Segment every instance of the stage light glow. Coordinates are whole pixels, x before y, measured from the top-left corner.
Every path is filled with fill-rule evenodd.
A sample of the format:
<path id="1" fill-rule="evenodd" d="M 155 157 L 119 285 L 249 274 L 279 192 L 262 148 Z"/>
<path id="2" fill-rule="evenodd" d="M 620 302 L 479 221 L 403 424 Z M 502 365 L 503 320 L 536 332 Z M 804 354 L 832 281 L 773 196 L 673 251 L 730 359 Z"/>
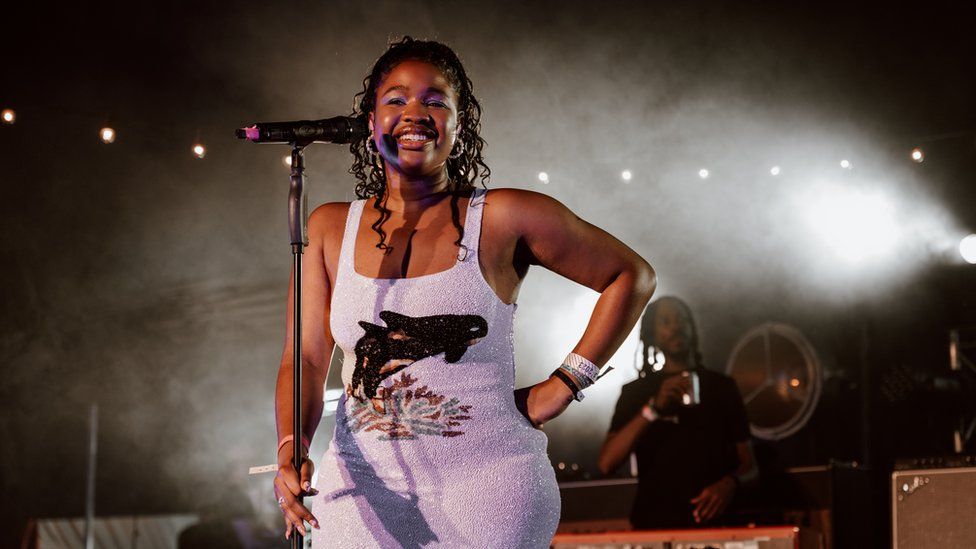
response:
<path id="1" fill-rule="evenodd" d="M 338 403 L 344 391 L 343 389 L 326 389 L 324 393 L 324 407 L 323 412 L 327 415 L 334 414 L 338 407 Z"/>
<path id="2" fill-rule="evenodd" d="M 849 160 L 845 159 L 840 160 L 840 166 L 844 169 L 850 169 L 852 168 L 852 164 Z"/>
<path id="3" fill-rule="evenodd" d="M 793 388 L 797 388 L 799 387 L 801 383 L 799 379 L 797 378 L 792 378 L 790 382 L 790 386 Z"/>
<path id="4" fill-rule="evenodd" d="M 283 156 L 282 160 L 283 164 L 289 167 L 292 165 L 292 158 L 290 154 L 287 154 Z"/>
<path id="5" fill-rule="evenodd" d="M 840 258 L 855 263 L 880 258 L 890 253 L 902 237 L 901 225 L 897 220 L 894 204 L 888 196 L 878 190 L 846 187 L 835 185 L 823 185 L 811 190 L 805 201 L 807 223 L 815 235 Z"/>
<path id="6" fill-rule="evenodd" d="M 632 172 L 629 170 L 623 170 L 621 173 L 621 177 L 624 182 L 628 182 L 631 181 L 632 177 Z"/>
<path id="7" fill-rule="evenodd" d="M 538 180 L 544 184 L 548 184 L 549 182 L 549 177 L 547 173 L 545 172 L 539 172 L 538 176 Z"/>
<path id="8" fill-rule="evenodd" d="M 699 170 L 698 174 L 701 179 L 707 179 L 710 175 L 710 173 L 708 169 L 703 168 Z"/>
<path id="9" fill-rule="evenodd" d="M 109 144 L 114 142 L 116 137 L 116 133 L 114 129 L 109 127 L 105 127 L 100 130 L 100 135 L 101 139 L 104 143 Z"/>
<path id="10" fill-rule="evenodd" d="M 924 160 L 924 155 L 923 151 L 919 148 L 914 148 L 911 153 L 911 157 L 914 162 L 918 163 L 922 163 Z"/>
<path id="11" fill-rule="evenodd" d="M 15 110 L 10 109 L 4 109 L 2 112 L 2 119 L 4 123 L 9 125 L 14 123 L 16 118 Z"/>
<path id="12" fill-rule="evenodd" d="M 781 168 L 778 166 L 774 166 L 770 168 L 770 174 L 773 176 L 778 176 L 781 172 Z"/>
<path id="13" fill-rule="evenodd" d="M 960 240 L 959 249 L 960 253 L 965 261 L 970 264 L 976 264 L 976 234 L 971 234 Z"/>
<path id="14" fill-rule="evenodd" d="M 201 144 L 195 144 L 192 149 L 193 153 L 196 157 L 201 159 L 205 157 L 206 153 L 205 147 Z"/>

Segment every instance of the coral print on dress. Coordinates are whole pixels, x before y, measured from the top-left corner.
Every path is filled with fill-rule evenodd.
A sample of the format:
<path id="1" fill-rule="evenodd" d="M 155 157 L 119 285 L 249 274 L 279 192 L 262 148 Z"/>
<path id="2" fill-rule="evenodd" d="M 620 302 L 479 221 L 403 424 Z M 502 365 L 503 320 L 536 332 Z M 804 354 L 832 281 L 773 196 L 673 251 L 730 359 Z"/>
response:
<path id="1" fill-rule="evenodd" d="M 355 345 L 356 362 L 351 382 L 346 389 L 347 394 L 354 398 L 350 416 L 350 429 L 355 432 L 362 429 L 383 431 L 385 438 L 415 438 L 418 433 L 456 436 L 464 433 L 455 429 L 460 420 L 468 419 L 469 406 L 461 405 L 458 399 L 435 394 L 425 385 L 414 388 L 416 378 L 405 373 L 388 386 L 381 386 L 383 380 L 399 372 L 419 360 L 442 353 L 446 363 L 457 363 L 469 347 L 488 335 L 487 321 L 480 315 L 439 315 L 412 317 L 386 310 L 379 313 L 380 319 L 386 323 L 386 327 L 363 321 L 358 324 L 366 331 Z"/>
<path id="2" fill-rule="evenodd" d="M 413 387 L 417 380 L 405 372 L 388 387 L 380 387 L 377 394 L 384 404 L 384 411 L 378 411 L 368 403 L 354 400 L 345 424 L 351 432 L 368 431 L 377 431 L 381 433 L 378 440 L 415 439 L 420 434 L 450 437 L 465 434 L 457 429 L 461 421 L 471 419 L 469 412 L 471 405 L 461 405 L 459 399 L 455 397 L 448 400 L 445 396 L 435 394 L 426 386 Z"/>

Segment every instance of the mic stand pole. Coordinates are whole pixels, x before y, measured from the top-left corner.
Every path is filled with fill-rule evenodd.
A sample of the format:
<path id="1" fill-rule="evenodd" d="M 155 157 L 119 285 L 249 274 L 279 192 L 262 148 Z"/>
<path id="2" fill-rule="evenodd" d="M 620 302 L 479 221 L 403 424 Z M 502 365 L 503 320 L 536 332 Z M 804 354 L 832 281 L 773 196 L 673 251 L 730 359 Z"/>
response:
<path id="1" fill-rule="evenodd" d="M 295 470 L 300 474 L 303 459 L 302 452 L 302 393 L 301 388 L 302 354 L 301 346 L 302 336 L 301 292 L 302 286 L 302 262 L 303 248 L 308 245 L 307 232 L 307 196 L 304 183 L 304 167 L 303 152 L 307 143 L 292 143 L 290 181 L 288 204 L 288 212 L 289 230 L 294 263 L 293 292 L 293 451 L 293 463 Z M 293 529 L 292 549 L 303 549 L 303 537 L 298 529 Z M 298 502 L 304 505 L 303 496 L 298 495 Z"/>

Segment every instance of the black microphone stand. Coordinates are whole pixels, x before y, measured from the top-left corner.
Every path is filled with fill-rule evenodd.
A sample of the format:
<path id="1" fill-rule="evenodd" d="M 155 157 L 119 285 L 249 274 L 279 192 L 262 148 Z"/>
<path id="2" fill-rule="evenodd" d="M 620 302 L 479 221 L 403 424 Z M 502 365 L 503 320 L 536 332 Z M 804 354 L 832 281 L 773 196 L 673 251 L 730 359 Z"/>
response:
<path id="1" fill-rule="evenodd" d="M 345 144 L 369 134 L 364 118 L 341 116 L 323 120 L 260 124 L 256 124 L 235 130 L 235 137 L 261 143 L 287 143 L 292 147 L 288 209 L 289 232 L 294 264 L 293 293 L 293 463 L 295 470 L 300 474 L 302 463 L 302 403 L 301 378 L 302 356 L 301 346 L 302 336 L 301 292 L 302 284 L 302 255 L 308 243 L 307 230 L 307 195 L 305 190 L 303 153 L 306 146 L 315 142 Z M 292 549 L 300 549 L 303 545 L 303 536 L 296 528 L 292 540 Z M 298 496 L 298 502 L 304 505 L 303 496 Z"/>
<path id="2" fill-rule="evenodd" d="M 294 276 L 293 281 L 293 452 L 293 466 L 300 475 L 302 464 L 302 393 L 301 389 L 302 351 L 301 347 L 302 331 L 301 291 L 302 287 L 302 262 L 304 247 L 308 246 L 307 229 L 307 195 L 304 183 L 304 163 L 303 154 L 306 143 L 294 142 L 292 146 L 288 211 L 289 230 L 293 259 Z M 293 530 L 292 549 L 299 549 L 303 548 L 303 536 L 297 528 Z M 303 504 L 303 496 L 298 495 L 298 503 Z"/>

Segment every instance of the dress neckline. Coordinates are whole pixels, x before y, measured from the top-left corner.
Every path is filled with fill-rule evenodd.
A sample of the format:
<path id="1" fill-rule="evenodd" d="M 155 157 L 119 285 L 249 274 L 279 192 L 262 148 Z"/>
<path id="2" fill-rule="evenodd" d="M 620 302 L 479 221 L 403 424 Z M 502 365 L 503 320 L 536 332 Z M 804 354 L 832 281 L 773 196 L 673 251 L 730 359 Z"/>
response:
<path id="1" fill-rule="evenodd" d="M 386 282 L 410 280 L 417 280 L 435 277 L 444 275 L 453 271 L 464 261 L 456 255 L 453 263 L 446 269 L 439 271 L 411 277 L 397 277 L 387 278 L 371 277 L 361 274 L 356 267 L 356 245 L 361 222 L 361 218 L 364 212 L 367 199 L 362 199 L 358 214 L 356 217 L 354 229 L 352 236 L 350 255 L 351 270 L 355 275 L 362 279 L 380 282 Z M 464 236 L 461 242 L 469 247 L 467 254 L 470 255 L 469 221 L 471 217 L 472 204 L 478 193 L 478 189 L 474 188 L 468 200 L 468 204 L 465 213 L 465 218 L 463 224 Z"/>

